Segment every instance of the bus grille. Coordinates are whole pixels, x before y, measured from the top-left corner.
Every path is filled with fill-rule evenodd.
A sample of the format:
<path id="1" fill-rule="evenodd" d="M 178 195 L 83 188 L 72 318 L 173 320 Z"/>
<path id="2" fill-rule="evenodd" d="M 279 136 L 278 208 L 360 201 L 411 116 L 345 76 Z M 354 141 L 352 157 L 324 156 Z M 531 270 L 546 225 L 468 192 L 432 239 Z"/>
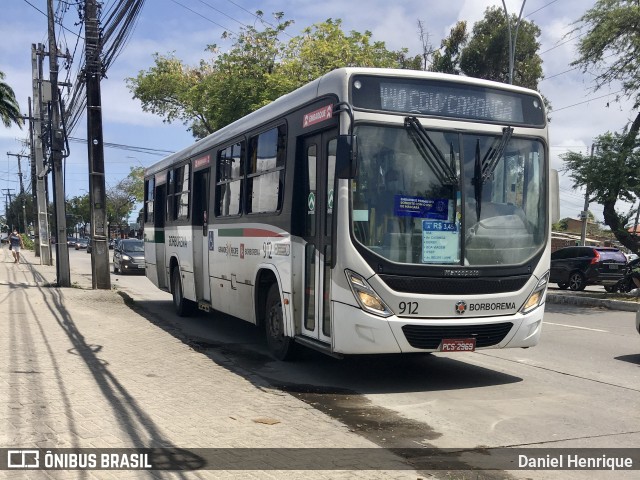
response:
<path id="1" fill-rule="evenodd" d="M 518 276 L 514 277 L 456 278 L 411 277 L 388 275 L 381 274 L 380 279 L 395 291 L 406 293 L 425 294 L 437 294 L 462 296 L 466 295 L 500 293 L 513 292 L 522 289 L 529 279 L 530 275 Z"/>
<path id="2" fill-rule="evenodd" d="M 451 339 L 476 338 L 476 348 L 493 346 L 500 343 L 510 331 L 513 326 L 509 321 L 504 323 L 472 325 L 441 326 L 435 325 L 404 325 L 402 329 L 409 344 L 414 348 L 429 349 L 437 349 L 443 339 Z"/>

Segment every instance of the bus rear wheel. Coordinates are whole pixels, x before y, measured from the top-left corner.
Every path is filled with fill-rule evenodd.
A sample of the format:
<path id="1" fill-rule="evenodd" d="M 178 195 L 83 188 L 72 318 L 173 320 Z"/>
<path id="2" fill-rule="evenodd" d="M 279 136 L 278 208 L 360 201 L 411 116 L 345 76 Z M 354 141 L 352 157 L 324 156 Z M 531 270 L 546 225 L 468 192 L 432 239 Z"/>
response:
<path id="1" fill-rule="evenodd" d="M 267 344 L 270 352 L 277 360 L 291 360 L 294 356 L 294 340 L 290 337 L 285 336 L 284 331 L 284 318 L 281 298 L 277 284 L 272 284 L 268 292 L 265 304 L 265 319 L 264 319 Z"/>
<path id="2" fill-rule="evenodd" d="M 177 267 L 172 270 L 171 277 L 171 288 L 175 310 L 177 315 L 181 317 L 189 316 L 192 310 L 190 301 L 184 298 L 179 269 Z"/>

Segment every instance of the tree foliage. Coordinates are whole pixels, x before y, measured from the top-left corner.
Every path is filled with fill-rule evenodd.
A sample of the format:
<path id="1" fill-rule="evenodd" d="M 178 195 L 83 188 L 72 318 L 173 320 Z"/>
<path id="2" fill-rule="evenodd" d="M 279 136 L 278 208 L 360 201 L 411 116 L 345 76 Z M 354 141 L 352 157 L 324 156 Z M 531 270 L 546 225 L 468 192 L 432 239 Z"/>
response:
<path id="1" fill-rule="evenodd" d="M 640 196 L 640 142 L 636 142 L 628 155 L 619 155 L 629 134 L 625 132 L 621 134 L 608 132 L 596 138 L 596 148 L 593 156 L 570 151 L 560 156 L 565 161 L 564 171 L 568 173 L 575 187 L 585 187 L 589 193 L 589 199 L 605 206 L 604 217 L 605 223 L 609 226 L 616 237 L 624 246 L 636 252 L 639 245 L 637 239 L 629 234 L 625 227 L 629 222 L 635 211 L 631 210 L 625 213 L 616 213 L 615 206 L 618 199 L 632 203 Z"/>
<path id="2" fill-rule="evenodd" d="M 9 128 L 13 122 L 14 123 L 21 127 L 23 123 L 21 113 L 19 109 L 19 105 L 15 97 L 13 89 L 4 81 L 5 75 L 1 70 L 0 72 L 0 119 L 5 127 Z"/>
<path id="3" fill-rule="evenodd" d="M 29 229 L 25 225 L 25 214 L 26 212 L 27 225 L 34 217 L 34 208 L 32 196 L 26 193 L 16 195 L 6 207 L 6 223 L 9 228 L 13 227 L 18 228 L 19 232 L 24 233 Z"/>
<path id="4" fill-rule="evenodd" d="M 452 28 L 448 37 L 442 40 L 441 45 L 441 50 L 434 51 L 432 64 L 430 69 L 431 71 L 459 75 L 462 73 L 460 66 L 460 56 L 463 48 L 467 42 L 469 35 L 467 31 L 467 25 L 466 21 L 459 21 Z"/>
<path id="5" fill-rule="evenodd" d="M 578 44 L 578 52 L 579 56 L 572 64 L 581 68 L 583 72 L 590 72 L 594 69 L 598 72 L 595 78 L 595 90 L 608 85 L 616 80 L 622 83 L 623 96 L 634 100 L 633 109 L 640 108 L 640 5 L 637 0 L 599 0 L 576 22 L 577 28 L 570 35 L 586 31 L 586 35 L 581 37 Z"/>
<path id="6" fill-rule="evenodd" d="M 117 188 L 122 189 L 134 202 L 143 202 L 144 198 L 144 167 L 140 166 L 138 167 L 130 167 L 130 173 L 122 180 L 118 183 Z"/>
<path id="7" fill-rule="evenodd" d="M 596 72 L 594 91 L 615 81 L 622 83 L 622 96 L 633 100 L 633 110 L 640 109 L 640 6 L 637 0 L 597 0 L 594 6 L 581 16 L 573 33 L 580 32 L 581 36 L 578 45 L 578 58 L 571 64 L 578 66 L 585 72 Z M 632 122 L 626 126 L 622 134 L 605 134 L 599 137 L 597 142 L 606 155 L 602 154 L 604 173 L 594 165 L 590 168 L 571 161 L 567 166 L 576 185 L 587 185 L 596 192 L 596 197 L 603 206 L 604 220 L 619 241 L 636 253 L 640 245 L 637 237 L 629 235 L 626 226 L 632 212 L 622 214 L 616 211 L 616 200 L 633 201 L 640 197 L 640 165 L 638 159 L 640 120 L 640 111 Z"/>
<path id="8" fill-rule="evenodd" d="M 507 20 L 502 9 L 496 6 L 485 9 L 484 18 L 474 24 L 471 34 L 467 33 L 467 24 L 463 21 L 457 23 L 451 30 L 449 36 L 442 41 L 441 51 L 435 53 L 431 70 L 446 73 L 460 74 L 505 83 L 509 83 L 509 36 Z M 515 51 L 513 84 L 536 90 L 542 75 L 542 60 L 538 53 L 540 45 L 537 39 L 541 33 L 539 27 L 531 21 L 521 19 L 517 39 L 517 47 Z M 516 15 L 510 15 L 512 26 L 519 20 Z"/>
<path id="9" fill-rule="evenodd" d="M 91 217 L 89 195 L 86 194 L 81 196 L 75 196 L 67 200 L 65 206 L 66 210 L 67 224 L 73 231 L 73 226 L 80 225 L 83 232 L 87 233 L 87 225 L 90 223 Z"/>
<path id="10" fill-rule="evenodd" d="M 388 50 L 383 42 L 373 40 L 371 32 L 343 32 L 341 20 L 330 19 L 305 29 L 302 34 L 284 42 L 280 38 L 292 21 L 283 21 L 284 16 L 281 12 L 274 15 L 278 21 L 275 27 L 262 22 L 262 30 L 252 26 L 244 27 L 237 36 L 224 35 L 234 42 L 227 52 L 221 53 L 218 45 L 208 45 L 207 50 L 211 55 L 210 60 L 202 60 L 198 66 L 190 67 L 172 55 L 154 54 L 154 65 L 146 70 L 140 71 L 136 77 L 128 79 L 128 86 L 134 97 L 141 101 L 143 109 L 163 117 L 166 122 L 180 121 L 187 125 L 196 138 L 201 138 L 269 103 L 279 97 L 336 68 L 350 66 L 420 68 L 420 57 L 409 57 L 406 49 L 395 51 Z"/>

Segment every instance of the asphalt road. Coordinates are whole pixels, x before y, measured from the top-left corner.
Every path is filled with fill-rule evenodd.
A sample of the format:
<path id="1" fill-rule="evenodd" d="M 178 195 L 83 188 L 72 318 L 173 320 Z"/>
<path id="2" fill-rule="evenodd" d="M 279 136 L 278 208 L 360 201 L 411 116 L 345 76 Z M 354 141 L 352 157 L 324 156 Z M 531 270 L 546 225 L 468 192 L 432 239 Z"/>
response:
<path id="1" fill-rule="evenodd" d="M 261 333 L 253 326 L 220 314 L 197 314 L 194 318 L 182 319 L 173 314 L 170 294 L 158 291 L 145 277 L 112 275 L 112 284 L 132 298 L 137 308 L 152 321 L 239 375 L 260 377 L 274 387 L 295 396 L 342 421 L 351 429 L 385 447 L 408 448 L 420 446 L 443 448 L 501 447 L 570 448 L 636 448 L 640 443 L 640 337 L 634 328 L 635 313 L 562 305 L 548 305 L 540 345 L 530 349 L 484 350 L 473 353 L 396 356 L 356 357 L 338 360 L 308 351 L 295 363 L 276 362 L 269 357 Z M 484 473 L 473 478 L 588 479 L 599 478 L 637 478 L 637 472 L 530 471 Z M 89 254 L 71 251 L 72 274 L 90 268 Z M 471 478 L 455 475 L 447 478 Z"/>

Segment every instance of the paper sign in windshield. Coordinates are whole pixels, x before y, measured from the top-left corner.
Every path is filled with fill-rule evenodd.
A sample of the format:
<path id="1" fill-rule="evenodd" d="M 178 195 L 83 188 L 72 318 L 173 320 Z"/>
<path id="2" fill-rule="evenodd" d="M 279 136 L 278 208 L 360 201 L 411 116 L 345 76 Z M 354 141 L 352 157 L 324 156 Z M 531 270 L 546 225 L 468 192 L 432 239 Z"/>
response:
<path id="1" fill-rule="evenodd" d="M 423 263 L 455 263 L 459 262 L 459 232 L 456 223 L 452 222 L 423 220 L 422 245 L 422 259 Z"/>
<path id="2" fill-rule="evenodd" d="M 394 195 L 394 212 L 395 216 L 406 216 L 426 219 L 443 220 L 448 220 L 448 199 L 428 199 L 420 197 L 403 195 Z"/>

